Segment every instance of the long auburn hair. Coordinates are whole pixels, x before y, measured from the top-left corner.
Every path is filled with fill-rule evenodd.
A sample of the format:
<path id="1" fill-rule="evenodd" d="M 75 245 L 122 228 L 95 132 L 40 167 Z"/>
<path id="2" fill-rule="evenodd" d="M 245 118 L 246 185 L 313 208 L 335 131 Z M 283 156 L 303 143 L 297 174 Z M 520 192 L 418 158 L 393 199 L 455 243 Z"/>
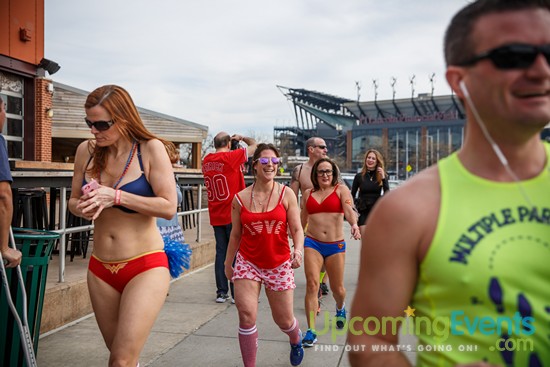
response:
<path id="1" fill-rule="evenodd" d="M 148 141 L 152 139 L 157 139 L 163 143 L 171 162 L 177 160 L 178 153 L 174 144 L 156 136 L 147 130 L 129 93 L 122 87 L 115 85 L 105 85 L 96 89 L 89 94 L 84 105 L 85 109 L 89 109 L 96 106 L 101 106 L 110 114 L 111 120 L 115 123 L 110 127 L 116 129 L 122 136 L 130 141 Z M 93 140 L 88 140 L 88 148 L 93 158 L 93 165 L 86 170 L 92 176 L 106 169 L 108 147 L 98 147 Z"/>
<path id="2" fill-rule="evenodd" d="M 375 149 L 369 149 L 366 153 L 364 157 L 364 162 L 363 167 L 361 173 L 364 180 L 368 170 L 367 167 L 366 160 L 368 156 L 370 153 L 374 153 L 376 157 L 377 161 L 377 163 L 375 168 L 376 182 L 377 180 L 379 186 L 383 185 L 381 174 L 377 171 L 377 168 L 380 167 L 385 171 L 385 165 L 383 157 L 381 153 Z"/>

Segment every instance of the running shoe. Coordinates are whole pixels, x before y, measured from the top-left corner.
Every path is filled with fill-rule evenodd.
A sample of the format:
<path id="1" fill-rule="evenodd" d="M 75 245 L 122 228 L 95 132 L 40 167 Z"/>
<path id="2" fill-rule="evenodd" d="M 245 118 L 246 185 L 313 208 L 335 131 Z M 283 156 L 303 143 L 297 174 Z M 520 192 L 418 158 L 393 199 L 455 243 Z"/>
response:
<path id="1" fill-rule="evenodd" d="M 299 334 L 299 336 L 300 340 L 298 344 L 292 345 L 294 344 L 290 344 L 291 348 L 290 353 L 290 362 L 292 366 L 297 366 L 301 364 L 304 354 L 304 349 L 303 349 L 301 340 L 302 338 L 302 333 L 300 329 Z"/>
<path id="2" fill-rule="evenodd" d="M 346 311 L 344 306 L 341 310 L 336 309 L 336 328 L 339 329 L 343 329 L 344 326 L 346 322 Z"/>
<path id="3" fill-rule="evenodd" d="M 216 303 L 225 303 L 229 298 L 229 296 L 227 294 L 223 293 L 219 293 L 217 294 Z"/>
<path id="4" fill-rule="evenodd" d="M 329 291 L 328 287 L 326 283 L 320 283 L 320 288 L 322 295 L 326 295 L 330 292 Z"/>
<path id="5" fill-rule="evenodd" d="M 310 329 L 308 329 L 305 336 L 302 340 L 302 343 L 303 347 L 312 347 L 317 341 L 317 334 L 315 333 Z"/>

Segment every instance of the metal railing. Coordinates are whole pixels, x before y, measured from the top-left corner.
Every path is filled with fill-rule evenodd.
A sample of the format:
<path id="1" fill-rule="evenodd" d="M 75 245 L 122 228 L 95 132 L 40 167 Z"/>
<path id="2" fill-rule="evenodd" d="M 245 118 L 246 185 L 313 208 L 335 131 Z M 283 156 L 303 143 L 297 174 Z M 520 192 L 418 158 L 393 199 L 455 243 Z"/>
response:
<path id="1" fill-rule="evenodd" d="M 60 187 L 60 218 L 59 229 L 49 231 L 60 234 L 59 245 L 59 273 L 58 271 L 59 282 L 64 282 L 65 269 L 66 267 L 65 261 L 67 246 L 67 240 L 66 235 L 74 233 L 84 232 L 94 230 L 94 224 L 66 228 L 67 216 L 67 187 Z M 203 212 L 207 212 L 209 208 L 202 208 L 202 197 L 203 185 L 197 185 L 197 209 L 188 211 L 177 212 L 178 217 L 189 216 L 195 215 L 197 224 L 196 227 L 197 234 L 196 238 L 196 242 L 200 242 L 202 239 L 202 228 L 201 217 Z"/>

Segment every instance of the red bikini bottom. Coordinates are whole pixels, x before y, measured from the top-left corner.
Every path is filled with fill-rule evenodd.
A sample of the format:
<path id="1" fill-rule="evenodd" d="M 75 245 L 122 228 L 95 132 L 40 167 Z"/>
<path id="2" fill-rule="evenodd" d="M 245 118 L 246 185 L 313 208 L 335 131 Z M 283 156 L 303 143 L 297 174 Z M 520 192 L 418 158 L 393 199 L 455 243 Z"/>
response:
<path id="1" fill-rule="evenodd" d="M 168 258 L 163 250 L 150 252 L 122 261 L 103 261 L 92 254 L 89 264 L 89 269 L 93 274 L 113 287 L 120 293 L 122 293 L 126 285 L 136 276 L 145 271 L 158 267 L 169 267 L 168 262 Z"/>

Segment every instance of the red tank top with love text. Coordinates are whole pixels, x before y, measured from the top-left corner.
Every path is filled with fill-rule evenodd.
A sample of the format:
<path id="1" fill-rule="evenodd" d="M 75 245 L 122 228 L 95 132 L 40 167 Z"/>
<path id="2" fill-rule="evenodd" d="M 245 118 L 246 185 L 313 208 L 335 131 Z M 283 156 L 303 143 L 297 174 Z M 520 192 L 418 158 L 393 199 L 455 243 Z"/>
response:
<path id="1" fill-rule="evenodd" d="M 260 213 L 250 212 L 243 204 L 243 202 L 237 193 L 236 197 L 241 207 L 241 224 L 242 228 L 241 239 L 239 250 L 244 259 L 252 263 L 262 269 L 273 269 L 290 259 L 290 251 L 287 230 L 287 213 L 282 201 L 286 187 L 282 186 L 283 188 L 276 207 L 270 211 Z"/>

